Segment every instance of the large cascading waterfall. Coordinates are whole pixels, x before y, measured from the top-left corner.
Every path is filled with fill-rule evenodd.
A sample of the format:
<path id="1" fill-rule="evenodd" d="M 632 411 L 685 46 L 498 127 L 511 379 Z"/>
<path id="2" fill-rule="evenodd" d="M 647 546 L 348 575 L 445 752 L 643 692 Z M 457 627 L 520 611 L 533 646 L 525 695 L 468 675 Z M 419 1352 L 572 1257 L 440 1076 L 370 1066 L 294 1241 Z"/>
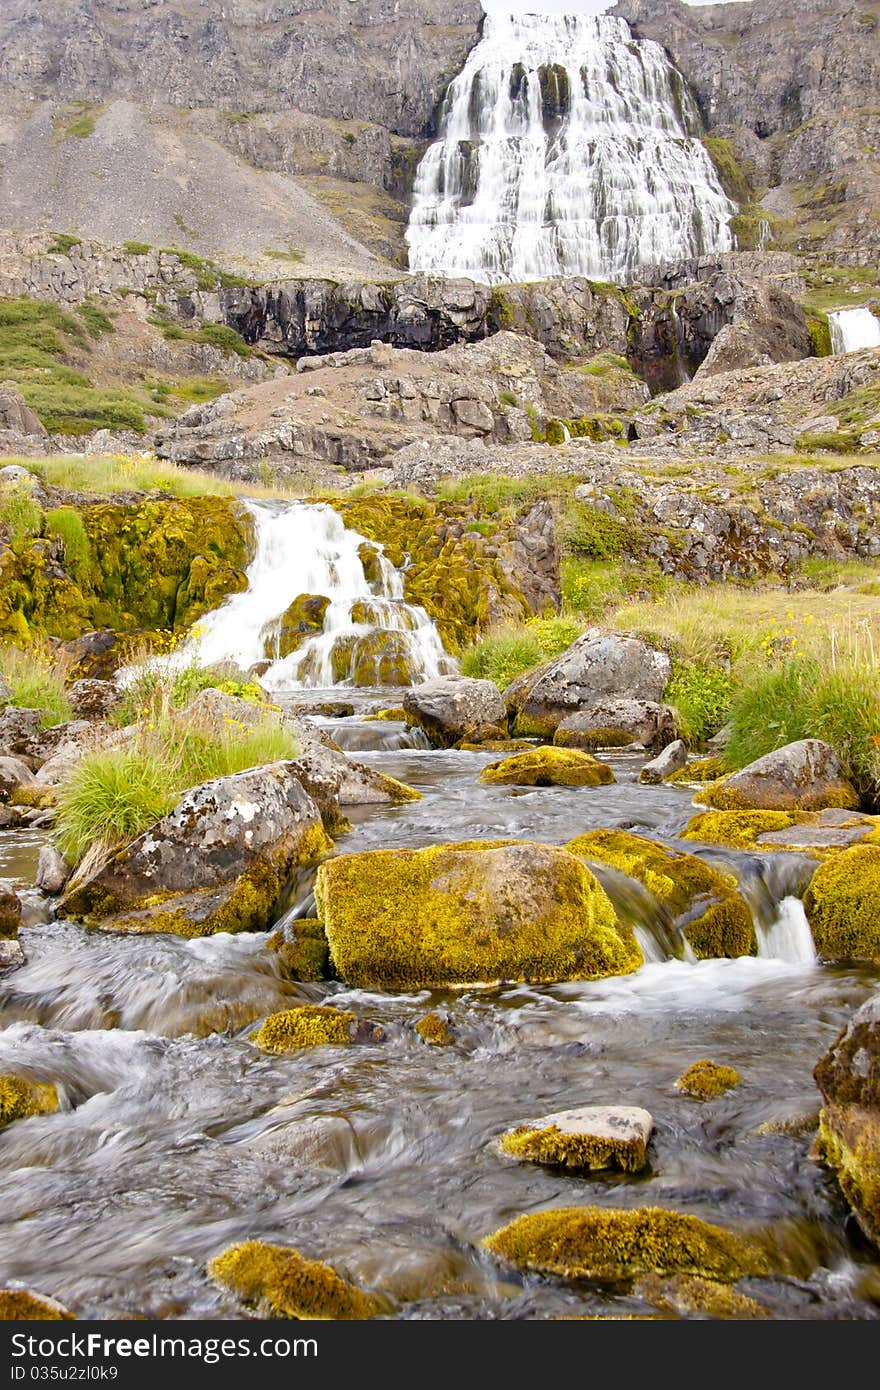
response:
<path id="1" fill-rule="evenodd" d="M 269 659 L 270 665 L 259 679 L 268 688 L 351 686 L 396 686 L 416 684 L 455 669 L 453 660 L 445 653 L 435 625 L 424 610 L 404 602 L 404 574 L 392 566 L 379 547 L 348 527 L 331 507 L 321 504 L 248 502 L 256 526 L 257 554 L 248 571 L 248 588 L 202 619 L 181 657 L 195 656 L 204 665 L 230 660 L 244 670 Z"/>
<path id="2" fill-rule="evenodd" d="M 857 351 L 868 348 L 880 347 L 880 319 L 867 307 L 836 311 L 829 314 L 832 348 L 835 355 Z"/>
<path id="3" fill-rule="evenodd" d="M 621 282 L 634 279 L 638 266 L 733 248 L 730 221 L 736 209 L 724 193 L 707 150 L 698 138 L 701 119 L 684 79 L 655 42 L 635 40 L 626 21 L 606 16 L 487 15 L 482 38 L 446 95 L 439 140 L 429 148 L 418 169 L 407 237 L 412 271 L 469 276 L 491 283 L 576 275 Z"/>

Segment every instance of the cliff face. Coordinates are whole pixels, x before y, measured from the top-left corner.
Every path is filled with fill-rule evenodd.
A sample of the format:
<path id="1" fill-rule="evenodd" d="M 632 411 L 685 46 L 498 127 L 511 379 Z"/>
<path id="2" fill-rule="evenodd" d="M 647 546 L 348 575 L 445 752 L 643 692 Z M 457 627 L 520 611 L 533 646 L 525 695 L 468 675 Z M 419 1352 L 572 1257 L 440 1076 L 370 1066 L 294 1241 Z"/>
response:
<path id="1" fill-rule="evenodd" d="M 879 0 L 755 0 L 745 3 L 691 7 L 676 0 L 620 0 L 615 11 L 630 22 L 638 36 L 656 40 L 666 49 L 693 88 L 711 135 L 730 139 L 761 210 L 769 212 L 777 241 L 788 247 L 880 247 L 880 29 Z"/>

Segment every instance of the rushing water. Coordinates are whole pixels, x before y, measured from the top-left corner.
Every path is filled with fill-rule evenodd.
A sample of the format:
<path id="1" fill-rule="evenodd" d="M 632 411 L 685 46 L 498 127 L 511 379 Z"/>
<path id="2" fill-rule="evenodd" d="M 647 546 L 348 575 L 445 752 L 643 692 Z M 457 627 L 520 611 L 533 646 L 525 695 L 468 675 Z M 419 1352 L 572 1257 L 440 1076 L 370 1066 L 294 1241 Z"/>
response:
<path id="1" fill-rule="evenodd" d="M 699 138 L 701 120 L 687 85 L 657 43 L 635 40 L 626 21 L 608 16 L 492 14 L 485 19 L 483 35 L 445 97 L 439 140 L 428 149 L 418 169 L 407 237 L 411 270 L 446 275 L 465 275 L 489 282 L 533 280 L 562 275 L 585 275 L 612 281 L 632 280 L 639 266 L 734 247 L 730 224 L 735 208 L 723 191 L 710 158 Z"/>
<path id="2" fill-rule="evenodd" d="M 578 1203 L 668 1206 L 720 1222 L 774 1227 L 798 1262 L 798 1276 L 751 1287 L 777 1317 L 874 1319 L 880 1297 L 880 1269 L 857 1239 L 834 1183 L 810 1158 L 809 1119 L 819 1104 L 811 1068 L 877 979 L 877 971 L 820 967 L 812 957 L 800 903 L 805 865 L 798 857 L 714 853 L 738 872 L 759 924 L 758 958 L 696 963 L 665 956 L 652 931 L 649 897 L 608 884 L 650 948 L 648 963 L 635 976 L 544 987 L 506 986 L 394 995 L 284 982 L 263 933 L 190 942 L 172 937 L 113 938 L 57 921 L 22 932 L 29 964 L 3 979 L 0 1065 L 59 1083 L 65 1107 L 57 1115 L 17 1122 L 0 1133 L 3 1189 L 0 1246 L 3 1275 L 59 1297 L 83 1316 L 235 1317 L 240 1309 L 204 1276 L 204 1261 L 235 1239 L 259 1237 L 293 1245 L 392 1295 L 400 1318 L 515 1319 L 646 1310 L 632 1292 L 502 1274 L 479 1250 L 480 1238 L 521 1212 Z M 421 803 L 359 811 L 338 852 L 506 836 L 560 843 L 592 827 L 625 824 L 672 839 L 692 813 L 686 789 L 638 785 L 639 759 L 614 757 L 617 784 L 605 788 L 520 790 L 479 784 L 488 755 L 401 747 L 403 727 L 355 719 L 333 721 L 334 734 L 371 764 L 420 788 Z M 645 1174 L 577 1176 L 515 1163 L 496 1154 L 491 1140 L 516 1121 L 579 1103 L 643 1104 L 657 1123 Z M 268 1058 L 247 1042 L 251 1022 L 292 1002 L 326 997 L 384 1025 L 384 1043 Z M 745 1079 L 740 1087 L 709 1105 L 682 1098 L 672 1083 L 686 1066 L 703 1056 L 734 1065 Z M 32 874 L 36 840 L 0 835 L 0 874 L 25 879 Z M 446 1050 L 424 1046 L 410 1025 L 437 1006 L 448 1012 L 458 1043 Z M 310 876 L 303 876 L 296 912 L 310 908 Z M 761 1129 L 805 1116 L 804 1127 L 785 1133 Z"/>
<path id="3" fill-rule="evenodd" d="M 844 354 L 868 348 L 880 347 L 880 319 L 867 307 L 831 312 L 829 316 L 833 354 Z"/>

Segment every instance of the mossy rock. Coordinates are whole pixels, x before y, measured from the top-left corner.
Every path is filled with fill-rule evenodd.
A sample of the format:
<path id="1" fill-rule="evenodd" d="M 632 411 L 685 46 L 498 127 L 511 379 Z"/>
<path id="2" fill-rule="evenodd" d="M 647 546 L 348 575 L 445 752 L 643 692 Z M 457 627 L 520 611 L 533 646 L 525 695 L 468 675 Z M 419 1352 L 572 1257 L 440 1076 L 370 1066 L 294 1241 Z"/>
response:
<path id="1" fill-rule="evenodd" d="M 308 1259 L 295 1249 L 276 1246 L 258 1241 L 246 1241 L 232 1246 L 211 1260 L 206 1268 L 209 1276 L 263 1316 L 304 1320 L 364 1320 L 390 1310 L 384 1300 L 349 1283 L 327 1264 Z"/>
<path id="2" fill-rule="evenodd" d="M 300 918 L 291 923 L 285 932 L 277 931 L 271 934 L 267 940 L 267 946 L 275 951 L 284 969 L 293 979 L 304 982 L 317 982 L 327 978 L 329 963 L 329 948 L 322 925 L 317 919 Z"/>
<path id="3" fill-rule="evenodd" d="M 772 751 L 740 770 L 718 780 L 700 790 L 699 802 L 710 809 L 733 811 L 756 810 L 792 811 L 816 811 L 828 808 L 858 810 L 859 798 L 854 786 L 844 777 L 837 754 L 828 744 L 816 739 L 802 739 Z"/>
<path id="4" fill-rule="evenodd" d="M 263 649 L 266 657 L 272 659 L 284 659 L 299 648 L 304 642 L 323 631 L 324 619 L 331 600 L 324 595 L 300 594 L 288 607 L 278 620 L 267 626 L 263 633 Z"/>
<path id="5" fill-rule="evenodd" d="M 642 964 L 642 955 L 630 928 L 618 922 L 609 899 L 585 865 L 573 855 L 553 846 L 500 841 L 443 845 L 420 849 L 382 850 L 339 856 L 320 865 L 315 892 L 336 972 L 350 984 L 361 988 L 404 989 L 504 980 L 546 982 L 630 973 Z"/>
<path id="6" fill-rule="evenodd" d="M 691 1275 L 677 1275 L 667 1278 L 652 1274 L 639 1279 L 633 1291 L 662 1312 L 687 1317 L 697 1317 L 715 1320 L 763 1320 L 772 1316 L 769 1309 L 754 1299 L 725 1284 Z"/>
<path id="7" fill-rule="evenodd" d="M 711 844 L 717 844 L 742 849 L 753 848 L 759 838 L 764 834 L 787 830 L 806 821 L 806 816 L 794 812 L 753 810 L 749 811 L 717 811 L 703 812 L 692 818 L 682 836 L 683 840 Z"/>
<path id="8" fill-rule="evenodd" d="M 599 1170 L 615 1168 L 630 1174 L 645 1168 L 647 1144 L 653 1128 L 653 1119 L 647 1111 L 630 1107 L 586 1107 L 547 1116 L 518 1126 L 504 1134 L 498 1142 L 501 1152 L 526 1161 L 573 1170 Z"/>
<path id="9" fill-rule="evenodd" d="M 304 1005 L 269 1016 L 249 1040 L 264 1051 L 279 1054 L 326 1045 L 347 1046 L 369 1034 L 372 1041 L 380 1041 L 383 1036 L 382 1030 L 374 1025 L 365 1024 L 352 1013 L 330 1007 L 311 1005 Z"/>
<path id="10" fill-rule="evenodd" d="M 22 1289 L 0 1289 L 0 1321 L 37 1321 L 76 1320 L 75 1315 L 54 1299 Z"/>
<path id="11" fill-rule="evenodd" d="M 688 1067 L 675 1083 L 677 1089 L 691 1098 L 703 1101 L 715 1099 L 742 1083 L 742 1076 L 734 1069 L 707 1059 L 703 1059 Z"/>
<path id="12" fill-rule="evenodd" d="M 586 1206 L 561 1208 L 522 1216 L 484 1240 L 484 1247 L 504 1263 L 521 1270 L 573 1280 L 586 1279 L 616 1281 L 650 1273 L 669 1275 L 682 1273 L 726 1283 L 770 1273 L 770 1263 L 765 1249 L 756 1241 L 686 1214 L 658 1208 L 613 1209 Z"/>
<path id="13" fill-rule="evenodd" d="M 612 784 L 616 781 L 612 769 L 589 754 L 581 751 L 544 745 L 491 764 L 482 773 L 479 781 L 491 785 L 508 785 L 538 787 L 560 786 L 583 787 L 596 787 Z"/>
<path id="14" fill-rule="evenodd" d="M 455 1041 L 454 1033 L 446 1016 L 438 1012 L 430 1012 L 418 1020 L 414 1026 L 415 1031 L 425 1043 L 432 1046 L 445 1047 L 454 1045 Z"/>
<path id="15" fill-rule="evenodd" d="M 16 1120 L 55 1113 L 59 1107 L 59 1100 L 56 1087 L 50 1083 L 38 1083 L 13 1074 L 2 1074 L 0 1078 L 0 1126 L 8 1124 Z"/>
<path id="16" fill-rule="evenodd" d="M 376 630 L 354 640 L 349 665 L 349 677 L 355 686 L 360 688 L 372 686 L 393 687 L 401 688 L 412 685 L 417 673 L 415 667 L 411 643 L 406 632 Z"/>
<path id="17" fill-rule="evenodd" d="M 405 710 L 401 707 L 393 707 L 386 709 L 382 709 L 371 714 L 364 716 L 363 722 L 406 722 L 407 716 Z"/>
<path id="18" fill-rule="evenodd" d="M 875 993 L 856 1012 L 815 1068 L 813 1073 L 824 1101 L 813 1155 L 831 1168 L 864 1233 L 880 1248 L 880 994 Z"/>
<path id="19" fill-rule="evenodd" d="M 834 856 L 817 870 L 804 899 L 804 907 L 818 953 L 821 959 L 847 961 L 863 960 L 880 965 L 880 845 L 857 845 Z"/>
<path id="20" fill-rule="evenodd" d="M 667 783 L 688 785 L 695 784 L 703 784 L 716 781 L 720 778 L 729 774 L 732 770 L 728 764 L 720 757 L 709 757 L 691 761 L 683 768 L 671 774 L 665 779 Z"/>
<path id="21" fill-rule="evenodd" d="M 880 1248 L 880 1119 L 875 1109 L 869 1121 L 864 1112 L 859 1127 L 848 1122 L 845 1112 L 823 1108 L 812 1155 L 831 1169 L 846 1200 L 855 1213 L 862 1230 Z"/>
<path id="22" fill-rule="evenodd" d="M 654 841 L 622 831 L 599 830 L 579 837 L 567 845 L 570 852 L 608 865 L 636 879 L 652 892 L 684 936 L 699 959 L 747 956 L 756 950 L 756 941 L 750 910 L 738 890 L 738 883 L 733 874 L 706 864 L 696 856 L 672 850 Z"/>

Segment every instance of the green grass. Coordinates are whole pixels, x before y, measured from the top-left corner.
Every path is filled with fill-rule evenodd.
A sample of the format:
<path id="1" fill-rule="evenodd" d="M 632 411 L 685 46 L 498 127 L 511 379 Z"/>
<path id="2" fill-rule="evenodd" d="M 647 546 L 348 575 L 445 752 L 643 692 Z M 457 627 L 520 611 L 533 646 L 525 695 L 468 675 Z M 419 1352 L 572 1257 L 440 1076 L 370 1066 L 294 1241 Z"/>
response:
<path id="1" fill-rule="evenodd" d="M 224 351 L 234 353 L 243 358 L 252 356 L 252 350 L 239 333 L 234 329 L 224 324 L 212 323 L 203 325 L 194 335 L 194 340 L 201 343 L 206 343 L 217 347 Z"/>
<path id="2" fill-rule="evenodd" d="M 211 474 L 178 467 L 173 464 L 149 458 L 109 456 L 54 455 L 43 459 L 21 460 L 22 465 L 29 468 L 46 483 L 62 489 L 97 494 L 109 494 L 122 491 L 161 492 L 178 497 L 190 497 L 206 495 L 232 496 L 236 492 L 231 484 Z"/>
<path id="3" fill-rule="evenodd" d="M 305 254 L 300 250 L 292 248 L 286 250 L 277 248 L 268 248 L 264 253 L 265 256 L 273 259 L 291 262 L 292 263 L 299 263 L 305 259 Z"/>
<path id="4" fill-rule="evenodd" d="M 65 687 L 70 659 L 39 644 L 24 650 L 8 646 L 0 651 L 0 668 L 11 692 L 10 704 L 24 708 L 43 711 L 42 727 L 49 728 L 72 719 L 72 709 Z"/>
<path id="5" fill-rule="evenodd" d="M 880 298 L 880 274 L 875 267 L 838 266 L 831 262 L 824 262 L 807 272 L 808 293 L 801 299 L 805 308 L 824 314 L 834 310 L 850 307 L 861 307 Z"/>
<path id="6" fill-rule="evenodd" d="M 705 136 L 703 142 L 713 164 L 724 191 L 733 202 L 742 205 L 751 203 L 754 192 L 755 167 L 742 160 L 731 140 L 718 137 Z"/>
<path id="7" fill-rule="evenodd" d="M 152 249 L 151 244 L 141 241 L 132 240 L 123 242 L 123 249 L 128 255 L 135 256 L 146 256 Z"/>
<path id="8" fill-rule="evenodd" d="M 461 664 L 463 674 L 475 678 L 492 680 L 502 690 L 520 675 L 566 650 L 583 632 L 583 623 L 573 617 L 564 616 L 531 619 L 523 625 L 498 628 L 479 640 L 464 652 Z"/>
<path id="9" fill-rule="evenodd" d="M 68 255 L 71 249 L 82 244 L 82 239 L 74 234 L 64 233 L 53 233 L 54 238 L 48 249 L 47 254 L 51 254 Z"/>
<path id="10" fill-rule="evenodd" d="M 564 606 L 567 610 L 594 621 L 603 619 L 628 599 L 659 597 L 671 589 L 674 581 L 663 575 L 656 563 L 644 562 L 636 564 L 625 560 L 594 560 L 572 555 L 563 559 L 561 570 L 561 589 Z"/>
<path id="11" fill-rule="evenodd" d="M 35 382 L 21 385 L 22 395 L 50 432 L 71 435 L 83 435 L 98 429 L 130 430 L 138 434 L 145 433 L 144 403 L 129 391 L 96 388 L 89 386 L 45 385 Z M 162 413 L 158 407 L 150 413 Z"/>
<path id="12" fill-rule="evenodd" d="M 734 688 L 733 678 L 728 670 L 721 664 L 699 664 L 676 661 L 673 666 L 673 672 L 663 699 L 678 711 L 682 736 L 693 746 L 700 745 L 719 731 L 726 722 L 730 711 Z"/>
<path id="13" fill-rule="evenodd" d="M 63 543 L 65 568 L 72 579 L 81 589 L 88 584 L 91 576 L 91 546 L 80 515 L 74 508 L 64 506 L 48 511 L 45 516 L 45 529 L 47 535 L 59 537 Z"/>
<path id="14" fill-rule="evenodd" d="M 88 301 L 85 301 L 77 307 L 76 313 L 83 321 L 91 337 L 96 340 L 107 334 L 115 333 L 115 328 L 112 318 L 100 307 Z"/>
<path id="15" fill-rule="evenodd" d="M 33 539 L 41 534 L 43 523 L 43 511 L 33 499 L 28 489 L 23 487 L 14 487 L 9 490 L 0 491 L 0 532 L 4 533 L 13 551 L 18 552 Z"/>
<path id="16" fill-rule="evenodd" d="M 172 380 L 150 381 L 145 382 L 145 387 L 151 399 L 158 405 L 166 405 L 169 401 L 189 404 L 209 402 L 231 389 L 229 382 L 223 378 L 200 376 L 193 376 Z"/>
<path id="17" fill-rule="evenodd" d="M 512 515 L 532 502 L 544 498 L 562 497 L 570 493 L 576 485 L 576 479 L 536 474 L 525 478 L 516 478 L 487 473 L 477 473 L 442 483 L 436 493 L 441 501 L 469 506 L 477 517 L 490 517 L 502 514 Z"/>
<path id="18" fill-rule="evenodd" d="M 132 652 L 130 663 L 135 672 L 114 715 L 114 721 L 122 727 L 154 716 L 157 708 L 181 710 L 202 691 L 210 688 L 257 705 L 264 704 L 264 696 L 258 684 L 248 678 L 246 674 L 229 664 L 204 667 L 195 659 L 182 667 L 170 668 L 146 646 Z"/>

